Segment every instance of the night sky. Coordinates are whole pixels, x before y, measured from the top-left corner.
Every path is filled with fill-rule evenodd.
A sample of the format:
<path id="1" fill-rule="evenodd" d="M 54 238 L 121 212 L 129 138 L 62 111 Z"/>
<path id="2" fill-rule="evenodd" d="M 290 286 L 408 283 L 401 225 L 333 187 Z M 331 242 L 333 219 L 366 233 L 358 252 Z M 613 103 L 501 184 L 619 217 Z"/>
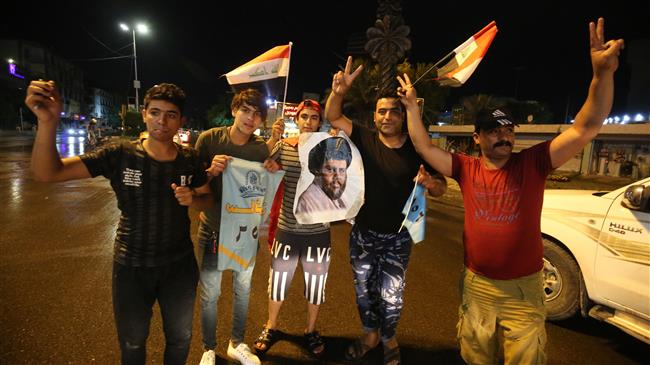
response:
<path id="1" fill-rule="evenodd" d="M 149 25 L 151 34 L 139 36 L 137 41 L 139 77 L 142 82 L 142 93 L 156 82 L 175 82 L 188 92 L 189 114 L 202 115 L 218 94 L 230 89 L 220 76 L 276 45 L 294 42 L 289 83 L 288 101 L 298 101 L 303 92 L 321 93 L 331 84 L 331 74 L 344 62 L 348 35 L 362 33 L 375 22 L 377 1 L 344 1 L 275 2 L 219 1 L 205 2 L 183 1 L 170 5 L 165 1 L 103 1 L 21 2 L 30 8 L 10 9 L 8 20 L 2 24 L 2 37 L 27 39 L 39 42 L 55 53 L 74 62 L 86 71 L 86 78 L 91 84 L 118 91 L 132 91 L 133 64 L 130 58 L 95 62 L 88 59 L 118 56 L 99 43 L 126 55 L 131 55 L 131 34 L 120 29 L 117 23 L 142 21 Z M 602 15 L 606 22 L 606 39 L 625 38 L 626 42 L 650 36 L 648 12 L 639 2 L 609 1 L 607 5 L 588 4 L 578 11 L 564 8 L 570 2 L 521 2 L 516 6 L 496 5 L 489 1 L 480 6 L 465 2 L 430 2 L 423 8 L 424 1 L 405 1 L 402 8 L 405 21 L 410 27 L 413 46 L 407 57 L 413 62 L 435 62 L 491 21 L 496 20 L 499 32 L 485 58 L 475 73 L 463 87 L 452 90 L 448 107 L 462 96 L 480 93 L 513 96 L 516 84 L 519 99 L 538 100 L 549 104 L 557 119 L 562 119 L 569 100 L 569 115 L 574 115 L 584 100 L 591 75 L 588 47 L 588 22 Z M 617 76 L 615 112 L 629 111 L 625 109 L 629 73 L 624 52 Z"/>

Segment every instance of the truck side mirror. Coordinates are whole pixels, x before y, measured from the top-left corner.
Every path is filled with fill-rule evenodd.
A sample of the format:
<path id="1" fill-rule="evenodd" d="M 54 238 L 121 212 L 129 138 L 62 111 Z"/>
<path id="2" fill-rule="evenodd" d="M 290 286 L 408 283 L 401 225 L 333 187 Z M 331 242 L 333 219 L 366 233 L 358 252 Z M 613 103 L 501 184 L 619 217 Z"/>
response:
<path id="1" fill-rule="evenodd" d="M 632 185 L 627 188 L 622 199 L 621 204 L 628 209 L 641 211 L 650 212 L 650 186 L 646 187 L 642 185 Z"/>

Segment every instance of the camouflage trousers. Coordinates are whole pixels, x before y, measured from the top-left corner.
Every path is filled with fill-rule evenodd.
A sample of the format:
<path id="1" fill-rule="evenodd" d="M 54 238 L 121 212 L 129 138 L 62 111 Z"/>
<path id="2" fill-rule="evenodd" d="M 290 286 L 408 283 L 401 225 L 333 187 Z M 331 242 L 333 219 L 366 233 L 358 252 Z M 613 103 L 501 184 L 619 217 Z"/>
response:
<path id="1" fill-rule="evenodd" d="M 399 233 L 384 234 L 375 232 L 370 230 L 362 231 L 355 225 L 350 234 L 350 260 L 353 271 L 357 305 L 361 321 L 366 332 L 378 329 L 384 342 L 394 337 L 403 306 L 403 296 L 405 284 L 405 277 L 412 244 L 410 234 L 405 230 Z"/>

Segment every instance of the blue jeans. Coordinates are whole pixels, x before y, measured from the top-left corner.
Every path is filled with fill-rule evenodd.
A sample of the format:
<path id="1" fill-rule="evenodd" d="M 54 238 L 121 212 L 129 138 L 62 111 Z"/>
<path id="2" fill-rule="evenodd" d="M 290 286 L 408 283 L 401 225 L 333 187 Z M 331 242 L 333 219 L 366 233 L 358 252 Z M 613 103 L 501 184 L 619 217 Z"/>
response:
<path id="1" fill-rule="evenodd" d="M 201 316 L 203 343 L 205 350 L 215 349 L 216 345 L 217 313 L 217 305 L 221 290 L 221 283 L 223 271 L 218 270 L 218 250 L 214 240 L 218 238 L 218 233 L 212 231 L 201 223 L 198 231 L 200 270 L 200 284 Z M 254 263 L 245 270 L 238 272 L 232 271 L 234 296 L 233 303 L 233 325 L 230 340 L 236 344 L 243 342 L 245 333 L 247 315 Z"/>
<path id="2" fill-rule="evenodd" d="M 350 234 L 350 261 L 352 265 L 358 310 L 365 332 L 379 330 L 383 343 L 394 337 L 403 306 L 403 296 L 405 284 L 405 277 L 412 244 L 411 237 L 406 229 L 399 233 L 382 234 L 370 230 L 362 231 L 355 225 Z"/>
<path id="3" fill-rule="evenodd" d="M 190 253 L 182 259 L 160 267 L 137 267 L 127 266 L 113 262 L 112 290 L 114 313 L 121 352 L 121 364 L 145 364 L 146 354 L 146 342 L 148 337 L 153 304 L 157 300 L 161 311 L 166 343 L 164 355 L 164 364 L 185 364 L 189 351 L 191 341 L 193 312 L 198 276 L 198 270 L 194 254 Z"/>

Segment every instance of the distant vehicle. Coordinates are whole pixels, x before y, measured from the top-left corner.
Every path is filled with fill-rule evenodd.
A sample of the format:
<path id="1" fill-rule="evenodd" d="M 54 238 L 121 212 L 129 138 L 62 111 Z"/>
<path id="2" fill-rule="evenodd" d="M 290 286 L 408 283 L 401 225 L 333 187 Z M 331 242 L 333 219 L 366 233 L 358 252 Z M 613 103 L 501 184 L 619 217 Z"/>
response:
<path id="1" fill-rule="evenodd" d="M 64 133 L 69 136 L 85 136 L 86 134 L 86 129 L 84 128 L 69 128 L 65 129 Z"/>
<path id="2" fill-rule="evenodd" d="M 567 319 L 580 311 L 583 316 L 590 316 L 618 327 L 650 345 L 650 177 L 610 192 L 600 192 L 576 190 L 545 190 L 541 224 L 544 246 L 544 289 L 549 321 Z"/>
<path id="3" fill-rule="evenodd" d="M 173 142 L 183 145 L 189 145 L 194 142 L 193 141 L 192 134 L 190 130 L 183 130 L 179 129 L 177 133 L 173 136 Z M 144 139 L 148 138 L 148 131 L 142 131 L 139 135 L 139 139 Z"/>

